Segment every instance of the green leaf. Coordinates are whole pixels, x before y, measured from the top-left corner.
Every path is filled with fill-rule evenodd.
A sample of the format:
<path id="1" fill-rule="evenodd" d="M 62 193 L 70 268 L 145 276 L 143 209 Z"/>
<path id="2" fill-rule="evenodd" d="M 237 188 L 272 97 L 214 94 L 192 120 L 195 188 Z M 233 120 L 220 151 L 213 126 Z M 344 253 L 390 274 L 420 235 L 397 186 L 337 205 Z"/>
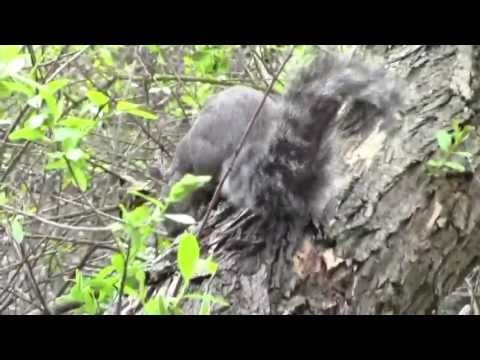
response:
<path id="1" fill-rule="evenodd" d="M 65 139 L 62 143 L 62 150 L 66 152 L 72 149 L 78 148 L 81 137 L 73 137 Z"/>
<path id="2" fill-rule="evenodd" d="M 9 135 L 9 138 L 11 141 L 22 140 L 34 141 L 39 140 L 44 138 L 44 134 L 40 129 L 26 128 L 16 130 Z"/>
<path id="3" fill-rule="evenodd" d="M 23 57 L 19 57 L 7 63 L 0 63 L 0 77 L 7 76 L 11 76 L 17 74 L 25 65 L 25 60 Z"/>
<path id="4" fill-rule="evenodd" d="M 197 239 L 193 234 L 189 233 L 185 233 L 180 236 L 177 256 L 177 260 L 178 266 L 183 278 L 187 282 L 191 279 L 194 273 L 195 267 L 200 254 L 200 248 Z"/>
<path id="5" fill-rule="evenodd" d="M 207 260 L 199 258 L 196 263 L 194 274 L 196 276 L 203 276 L 212 275 L 215 273 L 210 271 Z"/>
<path id="6" fill-rule="evenodd" d="M 59 125 L 69 128 L 75 128 L 79 130 L 86 131 L 88 131 L 93 128 L 97 125 L 97 122 L 93 120 L 84 118 L 74 117 L 69 117 L 65 119 L 58 122 Z"/>
<path id="7" fill-rule="evenodd" d="M 217 272 L 218 268 L 218 264 L 216 262 L 209 260 L 202 259 L 198 259 L 195 273 L 198 275 L 204 275 L 208 274 L 213 275 Z"/>
<path id="8" fill-rule="evenodd" d="M 15 80 L 23 83 L 29 85 L 32 89 L 36 89 L 40 90 L 45 86 L 28 77 L 27 77 L 17 74 L 14 75 L 11 76 L 15 79 L 13 80 Z"/>
<path id="9" fill-rule="evenodd" d="M 20 55 L 21 50 L 22 46 L 20 45 L 4 45 L 0 46 L 0 63 L 4 63 L 5 64 L 10 62 Z"/>
<path id="10" fill-rule="evenodd" d="M 154 114 L 144 110 L 140 109 L 140 105 L 124 101 L 119 101 L 116 106 L 117 111 L 128 113 L 137 116 L 150 120 L 156 120 L 158 117 Z"/>
<path id="11" fill-rule="evenodd" d="M 111 287 L 112 288 L 113 288 L 112 279 L 107 279 L 96 277 L 89 280 L 89 284 L 93 289 L 98 290 L 106 290 Z"/>
<path id="12" fill-rule="evenodd" d="M 29 85 L 14 81 L 2 81 L 0 84 L 2 88 L 6 89 L 9 93 L 16 92 L 22 93 L 26 95 L 30 98 L 34 96 L 35 92 L 33 88 Z"/>
<path id="13" fill-rule="evenodd" d="M 29 128 L 31 128 L 33 129 L 41 127 L 46 119 L 47 119 L 47 117 L 44 113 L 40 113 L 31 117 L 29 120 Z"/>
<path id="14" fill-rule="evenodd" d="M 65 155 L 67 159 L 75 162 L 76 161 L 84 157 L 85 157 L 85 153 L 80 149 L 79 148 L 75 148 L 67 151 Z"/>
<path id="15" fill-rule="evenodd" d="M 184 103 L 194 108 L 198 107 L 198 103 L 197 102 L 191 95 L 185 94 L 187 95 L 182 96 L 181 99 Z"/>
<path id="16" fill-rule="evenodd" d="M 12 235 L 15 241 L 19 243 L 21 243 L 22 242 L 24 238 L 24 234 L 23 227 L 21 223 L 22 218 L 18 216 L 16 216 L 13 220 L 11 224 L 12 231 Z"/>
<path id="17" fill-rule="evenodd" d="M 31 98 L 27 101 L 27 104 L 31 106 L 33 108 L 37 110 L 38 110 L 41 108 L 42 104 L 42 97 L 41 97 L 38 95 Z"/>
<path id="18" fill-rule="evenodd" d="M 86 293 L 84 299 L 85 303 L 83 307 L 84 311 L 88 314 L 94 315 L 98 313 L 98 306 L 94 296 L 91 289 L 89 289 Z"/>
<path id="19" fill-rule="evenodd" d="M 62 159 L 55 160 L 51 162 L 50 162 L 46 165 L 45 170 L 54 170 L 63 169 L 67 168 L 67 165 L 65 159 L 61 158 Z"/>
<path id="20" fill-rule="evenodd" d="M 144 307 L 144 311 L 145 315 L 167 315 L 167 311 L 162 297 L 158 296 L 156 297 L 151 299 L 147 302 L 145 303 Z"/>
<path id="21" fill-rule="evenodd" d="M 53 94 L 58 91 L 64 88 L 70 81 L 71 80 L 65 79 L 56 79 L 58 80 L 54 80 L 45 85 L 47 87 L 46 88 L 50 94 Z"/>
<path id="22" fill-rule="evenodd" d="M 1 81 L 0 82 L 0 98 L 6 98 L 11 96 L 12 92 L 3 85 Z"/>
<path id="23" fill-rule="evenodd" d="M 117 253 L 112 256 L 111 261 L 112 265 L 115 269 L 115 270 L 118 274 L 122 274 L 123 273 L 124 265 L 125 263 L 123 254 L 119 253 Z"/>
<path id="24" fill-rule="evenodd" d="M 54 141 L 58 142 L 62 142 L 67 139 L 79 139 L 83 136 L 83 132 L 80 131 L 72 128 L 59 127 L 59 128 L 54 129 L 53 133 L 53 137 Z"/>
<path id="25" fill-rule="evenodd" d="M 192 217 L 188 215 L 184 214 L 165 214 L 164 216 L 169 219 L 175 222 L 182 224 L 188 225 L 192 225 L 196 223 L 196 220 Z"/>
<path id="26" fill-rule="evenodd" d="M 106 266 L 99 271 L 96 276 L 97 279 L 103 279 L 110 275 L 114 270 L 115 272 L 115 267 L 111 266 Z"/>
<path id="27" fill-rule="evenodd" d="M 114 62 L 110 49 L 111 48 L 101 47 L 99 49 L 99 56 L 104 63 L 104 64 L 108 66 L 113 66 L 114 64 Z"/>
<path id="28" fill-rule="evenodd" d="M 155 54 L 159 53 L 160 51 L 161 53 L 161 47 L 158 45 L 145 45 L 146 48 L 151 52 Z"/>
<path id="29" fill-rule="evenodd" d="M 169 202 L 176 202 L 181 201 L 192 192 L 203 186 L 211 180 L 211 176 L 197 176 L 190 174 L 186 174 L 185 176 L 172 186 L 168 198 Z"/>
<path id="30" fill-rule="evenodd" d="M 446 161 L 444 164 L 445 166 L 460 172 L 465 172 L 465 168 L 462 164 L 455 162 L 450 161 Z"/>
<path id="31" fill-rule="evenodd" d="M 75 284 L 70 291 L 70 297 L 74 300 L 81 301 L 85 301 L 83 300 L 84 296 L 84 284 L 83 273 L 79 270 L 77 269 L 75 273 Z"/>
<path id="32" fill-rule="evenodd" d="M 50 112 L 50 113 L 55 120 L 57 120 L 60 115 L 59 112 L 58 105 L 57 101 L 54 96 L 46 87 L 42 86 L 41 88 L 40 86 L 39 92 L 40 96 L 44 99 Z"/>
<path id="33" fill-rule="evenodd" d="M 443 151 L 448 152 L 450 148 L 452 139 L 451 135 L 446 131 L 439 131 L 436 136 L 437 140 L 439 146 Z"/>
<path id="34" fill-rule="evenodd" d="M 82 191 L 86 191 L 88 187 L 88 177 L 83 168 L 76 163 L 72 162 L 71 165 L 71 169 L 72 167 L 73 174 L 76 180 L 75 185 L 77 185 Z"/>
<path id="35" fill-rule="evenodd" d="M 131 194 L 141 197 L 146 200 L 150 202 L 156 206 L 157 207 L 163 210 L 165 207 L 165 205 L 159 200 L 152 197 L 146 195 L 138 191 L 134 190 L 129 190 L 128 193 Z"/>
<path id="36" fill-rule="evenodd" d="M 130 225 L 135 227 L 138 226 L 142 226 L 146 224 L 149 220 L 151 214 L 150 210 L 147 206 L 143 205 L 136 208 L 130 212 L 128 212 L 124 214 L 124 220 Z"/>
<path id="37" fill-rule="evenodd" d="M 99 107 L 101 107 L 109 102 L 110 98 L 103 93 L 99 91 L 94 90 L 90 90 L 88 91 L 87 91 L 86 95 L 90 101 L 91 101 Z"/>

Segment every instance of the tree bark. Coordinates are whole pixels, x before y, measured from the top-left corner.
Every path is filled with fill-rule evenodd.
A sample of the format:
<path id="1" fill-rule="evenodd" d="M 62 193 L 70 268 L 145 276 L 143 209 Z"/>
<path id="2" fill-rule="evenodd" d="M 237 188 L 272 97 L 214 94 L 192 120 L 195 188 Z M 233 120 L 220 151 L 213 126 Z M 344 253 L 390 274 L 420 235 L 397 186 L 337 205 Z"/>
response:
<path id="1" fill-rule="evenodd" d="M 469 141 L 473 159 L 471 166 L 474 175 L 433 178 L 426 173 L 426 162 L 437 154 L 436 132 L 450 126 L 453 118 L 460 117 L 476 125 L 480 79 L 478 71 L 479 46 L 366 46 L 367 53 L 382 57 L 392 74 L 406 80 L 409 106 L 390 132 L 376 132 L 367 139 L 354 139 L 341 145 L 348 182 L 345 188 L 332 196 L 332 200 L 323 218 L 308 224 L 264 224 L 244 211 L 232 212 L 225 206 L 217 211 L 209 222 L 210 227 L 201 240 L 204 252 L 211 251 L 220 263 L 221 272 L 209 283 L 211 293 L 226 297 L 232 306 L 217 310 L 221 314 L 428 314 L 436 311 L 440 300 L 462 282 L 478 261 L 480 250 L 478 235 L 480 214 L 478 171 L 478 141 Z"/>

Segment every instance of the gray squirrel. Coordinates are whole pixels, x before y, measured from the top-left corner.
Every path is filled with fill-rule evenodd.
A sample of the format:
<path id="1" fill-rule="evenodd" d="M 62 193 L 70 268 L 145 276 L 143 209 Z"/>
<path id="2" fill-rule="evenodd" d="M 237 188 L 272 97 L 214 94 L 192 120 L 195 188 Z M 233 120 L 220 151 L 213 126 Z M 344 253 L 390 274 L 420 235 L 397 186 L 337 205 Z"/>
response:
<path id="1" fill-rule="evenodd" d="M 201 206 L 206 204 L 213 192 L 222 173 L 227 158 L 231 157 L 248 123 L 254 115 L 264 96 L 263 92 L 244 86 L 238 85 L 226 89 L 209 98 L 191 128 L 178 144 L 171 164 L 164 176 L 167 183 L 162 190 L 162 198 L 166 198 L 172 185 L 188 173 L 199 175 L 212 175 L 212 181 L 188 196 L 184 201 L 172 204 L 167 212 L 174 213 L 186 213 L 193 216 L 197 219 L 201 216 L 198 211 Z M 248 142 L 261 142 L 267 137 L 267 133 L 272 130 L 272 123 L 281 116 L 280 97 L 274 94 L 267 98 L 258 116 L 254 127 L 248 136 Z M 169 235 L 175 235 L 184 229 L 183 225 L 166 220 L 165 224 Z M 153 168 L 152 174 L 158 169 Z"/>
<path id="2" fill-rule="evenodd" d="M 325 203 L 322 198 L 329 185 L 334 182 L 335 140 L 338 136 L 346 137 L 368 131 L 379 122 L 389 123 L 402 104 L 400 82 L 387 78 L 384 71 L 371 69 L 359 61 L 343 59 L 328 53 L 320 53 L 308 65 L 302 68 L 290 82 L 284 95 L 267 99 L 237 158 L 233 167 L 221 190 L 221 194 L 230 203 L 239 208 L 248 208 L 265 218 L 292 220 L 308 216 L 319 216 Z M 211 175 L 214 180 L 210 186 L 197 191 L 184 201 L 173 205 L 169 212 L 194 214 L 200 204 L 206 201 L 217 182 L 229 167 L 234 152 L 248 124 L 264 96 L 261 92 L 242 86 L 234 86 L 215 95 L 208 101 L 190 130 L 178 145 L 171 165 L 166 175 L 168 183 L 162 194 L 167 194 L 172 184 L 188 173 L 199 175 Z"/>

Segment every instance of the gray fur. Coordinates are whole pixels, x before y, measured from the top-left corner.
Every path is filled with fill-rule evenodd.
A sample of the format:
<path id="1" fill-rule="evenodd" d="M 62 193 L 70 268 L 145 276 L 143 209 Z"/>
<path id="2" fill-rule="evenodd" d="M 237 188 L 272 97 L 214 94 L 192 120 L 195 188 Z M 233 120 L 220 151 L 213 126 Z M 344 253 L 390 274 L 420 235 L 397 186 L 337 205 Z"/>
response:
<path id="1" fill-rule="evenodd" d="M 369 131 L 380 121 L 390 122 L 394 112 L 401 106 L 400 87 L 398 82 L 387 79 L 385 72 L 371 69 L 357 61 L 347 61 L 328 54 L 323 54 L 316 57 L 308 66 L 304 67 L 290 83 L 284 96 L 277 103 L 271 99 L 267 101 L 238 158 L 234 167 L 222 189 L 222 194 L 235 206 L 249 208 L 266 218 L 296 219 L 310 215 L 318 215 L 318 202 L 324 190 L 335 180 L 329 172 L 334 162 L 333 150 L 336 136 L 349 136 Z M 233 152 L 263 96 L 260 92 L 241 86 L 236 86 L 219 93 L 208 102 L 192 128 L 179 145 L 169 173 L 170 184 L 188 172 L 201 175 L 212 175 L 216 181 L 229 166 Z M 176 205 L 176 210 L 185 211 L 197 206 L 195 199 L 198 193 L 182 204 Z M 344 104 L 349 104 L 347 111 L 339 117 L 340 110 Z"/>

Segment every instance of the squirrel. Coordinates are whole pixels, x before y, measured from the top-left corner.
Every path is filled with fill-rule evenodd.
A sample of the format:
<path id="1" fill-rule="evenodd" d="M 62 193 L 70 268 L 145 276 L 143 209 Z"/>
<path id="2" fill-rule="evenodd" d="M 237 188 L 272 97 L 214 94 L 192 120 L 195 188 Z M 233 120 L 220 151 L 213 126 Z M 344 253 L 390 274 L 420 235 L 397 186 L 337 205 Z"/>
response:
<path id="1" fill-rule="evenodd" d="M 191 128 L 178 144 L 172 161 L 164 176 L 166 183 L 161 192 L 162 199 L 166 197 L 172 185 L 188 173 L 199 175 L 208 175 L 212 176 L 212 181 L 188 196 L 183 201 L 171 204 L 168 213 L 186 213 L 197 218 L 199 208 L 208 201 L 214 190 L 223 170 L 223 166 L 227 158 L 231 157 L 247 126 L 264 97 L 263 92 L 241 85 L 237 85 L 228 88 L 214 95 L 208 99 Z M 261 141 L 266 138 L 273 122 L 281 116 L 280 98 L 276 93 L 268 96 L 257 118 L 249 137 L 249 141 Z M 165 224 L 167 232 L 172 236 L 178 234 L 185 226 L 166 219 Z M 155 174 L 155 167 L 150 173 Z"/>
<path id="2" fill-rule="evenodd" d="M 301 69 L 289 83 L 283 96 L 267 98 L 236 160 L 234 165 L 221 190 L 221 194 L 231 204 L 240 208 L 248 208 L 265 218 L 292 220 L 308 216 L 319 216 L 325 204 L 324 197 L 329 185 L 335 181 L 335 139 L 339 136 L 347 137 L 368 131 L 380 122 L 389 124 L 402 103 L 400 82 L 386 78 L 386 71 L 371 69 L 359 61 L 344 59 L 328 53 L 319 53 L 311 62 Z M 209 99 L 192 127 L 178 145 L 171 165 L 167 173 L 168 184 L 163 193 L 168 193 L 169 188 L 185 174 L 211 175 L 214 180 L 210 186 L 197 191 L 182 202 L 172 206 L 172 212 L 192 213 L 209 195 L 213 187 L 229 167 L 235 150 L 248 124 L 264 96 L 262 92 L 243 86 L 235 86 L 221 92 Z"/>

